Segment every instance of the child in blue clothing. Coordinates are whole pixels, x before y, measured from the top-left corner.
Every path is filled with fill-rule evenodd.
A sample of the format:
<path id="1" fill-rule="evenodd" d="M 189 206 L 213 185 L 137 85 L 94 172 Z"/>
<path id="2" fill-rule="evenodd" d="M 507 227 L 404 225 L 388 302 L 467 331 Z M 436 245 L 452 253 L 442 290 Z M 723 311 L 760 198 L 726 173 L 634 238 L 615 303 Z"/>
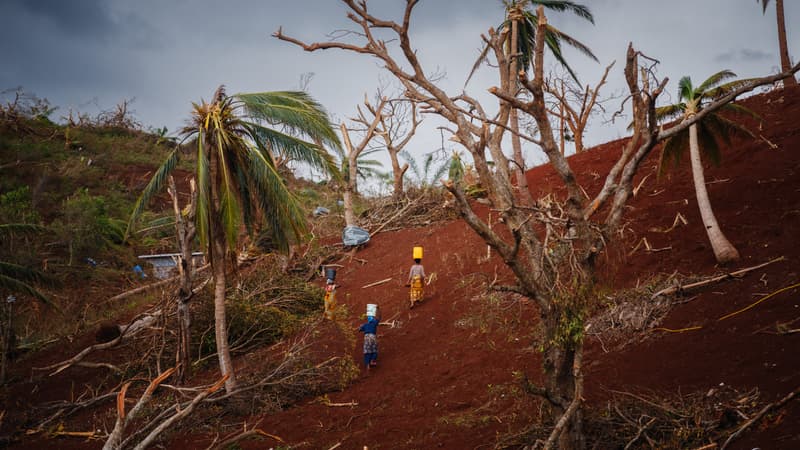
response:
<path id="1" fill-rule="evenodd" d="M 377 366 L 378 345 L 377 338 L 377 329 L 381 319 L 378 317 L 368 316 L 368 321 L 359 327 L 359 331 L 364 332 L 364 343 L 363 345 L 364 361 L 367 371 L 372 367 Z"/>

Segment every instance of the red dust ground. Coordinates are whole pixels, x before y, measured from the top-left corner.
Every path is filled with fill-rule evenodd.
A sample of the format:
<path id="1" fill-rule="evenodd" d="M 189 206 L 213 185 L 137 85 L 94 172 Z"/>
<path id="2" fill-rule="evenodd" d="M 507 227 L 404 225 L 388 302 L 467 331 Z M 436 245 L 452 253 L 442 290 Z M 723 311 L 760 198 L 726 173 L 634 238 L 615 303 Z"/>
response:
<path id="1" fill-rule="evenodd" d="M 800 90 L 791 93 L 778 90 L 744 101 L 764 118 L 761 141 L 735 140 L 731 148 L 724 148 L 721 167 L 707 166 L 706 175 L 712 204 L 724 232 L 741 253 L 742 259 L 731 267 L 717 267 L 698 214 L 688 163 L 683 164 L 658 181 L 653 171 L 658 155 L 654 153 L 637 178 L 637 182 L 648 176 L 626 214 L 626 235 L 613 243 L 600 261 L 603 287 L 631 287 L 660 275 L 678 274 L 704 277 L 760 264 L 782 256 L 787 258 L 737 279 L 724 281 L 692 292 L 689 301 L 675 306 L 659 327 L 686 332 L 650 331 L 644 341 L 609 351 L 595 338 L 588 338 L 584 360 L 587 408 L 602 407 L 612 390 L 668 396 L 707 391 L 722 384 L 744 391 L 757 388 L 764 404 L 777 400 L 800 386 L 800 333 L 777 334 L 777 323 L 800 329 L 800 289 L 789 289 L 727 320 L 718 319 L 752 304 L 769 293 L 800 282 Z M 492 448 L 499 437 L 521 431 L 539 416 L 538 402 L 520 390 L 519 377 L 525 374 L 534 382 L 540 379 L 540 357 L 534 341 L 537 319 L 536 307 L 526 301 L 477 297 L 481 285 L 494 279 L 510 279 L 498 258 L 486 259 L 486 246 L 462 221 L 376 234 L 368 245 L 343 262 L 338 274 L 338 299 L 350 312 L 346 325 L 355 329 L 367 303 L 379 303 L 384 321 L 396 324 L 379 328 L 380 366 L 342 391 L 327 394 L 330 403 L 356 402 L 357 406 L 327 406 L 317 398 L 309 398 L 281 412 L 250 420 L 251 424 L 260 418 L 259 429 L 281 437 L 290 448 L 329 449 L 430 449 Z M 731 449 L 800 449 L 800 402 L 795 401 L 735 442 Z M 569 159 L 583 187 L 591 195 L 597 192 L 622 143 L 616 140 Z M 427 301 L 409 311 L 404 283 L 415 245 L 424 246 L 426 271 L 437 278 L 427 289 Z M 528 173 L 529 184 L 536 192 L 547 192 L 557 180 L 550 167 L 537 167 Z M 205 448 L 214 438 L 203 431 L 192 437 L 185 429 L 170 448 Z M 67 384 L 82 368 L 44 380 L 42 384 Z M 242 448 L 269 448 L 279 443 L 267 440 L 240 442 Z M 631 251 L 643 237 L 660 252 Z M 664 234 L 679 213 L 689 222 Z M 360 362 L 360 338 L 350 352 Z M 51 445 L 75 445 L 63 437 Z M 388 282 L 369 288 L 363 286 L 389 278 Z M 244 357 L 236 365 L 255 364 Z M 96 442 L 83 443 L 87 447 L 100 447 Z"/>

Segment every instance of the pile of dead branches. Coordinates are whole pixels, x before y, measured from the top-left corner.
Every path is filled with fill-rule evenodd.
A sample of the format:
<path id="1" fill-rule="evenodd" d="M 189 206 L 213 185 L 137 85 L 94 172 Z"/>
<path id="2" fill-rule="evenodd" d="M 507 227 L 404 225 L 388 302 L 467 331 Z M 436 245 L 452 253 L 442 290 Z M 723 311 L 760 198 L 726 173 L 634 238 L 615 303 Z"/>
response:
<path id="1" fill-rule="evenodd" d="M 38 406 L 40 416 L 47 417 L 24 432 L 28 435 L 41 434 L 50 437 L 75 437 L 106 441 L 104 449 L 145 448 L 162 439 L 166 434 L 184 429 L 201 430 L 223 412 L 229 412 L 231 405 L 238 414 L 255 415 L 276 411 L 304 397 L 340 389 L 358 374 L 358 368 L 350 357 L 339 355 L 318 355 L 314 348 L 319 347 L 317 327 L 323 322 L 318 320 L 307 326 L 303 332 L 267 350 L 269 357 L 260 356 L 259 370 L 248 373 L 241 377 L 238 389 L 230 394 L 221 389 L 224 378 L 212 384 L 196 386 L 179 386 L 170 384 L 175 367 L 145 377 L 138 375 L 120 383 L 110 389 L 100 388 L 85 393 L 72 402 L 64 401 Z M 72 430 L 66 419 L 78 412 L 100 406 L 116 409 L 116 418 L 109 419 L 107 415 L 96 415 L 98 422 L 91 424 L 88 432 L 85 428 Z M 151 379 L 149 384 L 141 382 Z"/>
<path id="2" fill-rule="evenodd" d="M 421 190 L 408 190 L 404 198 L 397 200 L 389 197 L 376 200 L 372 206 L 362 212 L 359 217 L 359 226 L 368 230 L 372 236 L 384 231 L 391 231 L 405 228 L 422 227 L 438 222 L 455 219 L 457 215 L 448 194 L 438 189 L 423 189 Z"/>
<path id="3" fill-rule="evenodd" d="M 587 437 L 586 448 L 596 448 L 638 449 L 645 448 L 719 449 L 740 431 L 764 415 L 759 412 L 764 410 L 758 390 L 741 391 L 723 384 L 708 391 L 667 397 L 651 394 L 637 394 L 613 390 L 604 408 L 596 409 L 586 408 L 584 433 Z M 553 424 L 539 423 L 519 433 L 504 437 L 497 442 L 496 448 L 518 447 L 532 450 L 542 448 Z"/>
<path id="4" fill-rule="evenodd" d="M 587 434 L 594 441 L 610 448 L 655 448 L 716 449 L 743 425 L 756 415 L 760 408 L 759 390 L 755 389 L 743 392 L 721 383 L 719 386 L 708 391 L 667 397 L 652 395 L 639 395 L 627 392 L 614 391 L 605 409 L 588 411 L 591 417 L 587 422 Z"/>
<path id="5" fill-rule="evenodd" d="M 618 350 L 632 343 L 640 342 L 647 338 L 649 331 L 656 327 L 661 323 L 675 303 L 681 301 L 672 297 L 659 296 L 654 298 L 651 294 L 672 283 L 669 279 L 657 279 L 631 289 L 621 291 L 617 291 L 598 300 L 602 306 L 600 310 L 589 319 L 585 328 L 585 334 L 587 338 L 597 340 L 604 351 Z"/>

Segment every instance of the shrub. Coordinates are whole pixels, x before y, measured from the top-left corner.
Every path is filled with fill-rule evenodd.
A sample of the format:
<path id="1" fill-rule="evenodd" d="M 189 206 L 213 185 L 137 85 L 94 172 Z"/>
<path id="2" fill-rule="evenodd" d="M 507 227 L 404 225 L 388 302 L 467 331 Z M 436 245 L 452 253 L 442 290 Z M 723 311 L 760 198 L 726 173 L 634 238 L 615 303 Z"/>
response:
<path id="1" fill-rule="evenodd" d="M 3 194 L 0 194 L 0 216 L 4 223 L 38 223 L 40 218 L 39 215 L 32 205 L 30 188 L 27 186 L 22 186 Z"/>

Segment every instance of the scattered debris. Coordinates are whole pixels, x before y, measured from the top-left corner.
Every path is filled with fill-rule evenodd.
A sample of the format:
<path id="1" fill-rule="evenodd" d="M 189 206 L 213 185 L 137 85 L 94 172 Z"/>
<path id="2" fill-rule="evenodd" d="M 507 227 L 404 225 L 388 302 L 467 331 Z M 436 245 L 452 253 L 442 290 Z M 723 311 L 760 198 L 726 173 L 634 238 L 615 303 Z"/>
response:
<path id="1" fill-rule="evenodd" d="M 645 250 L 654 253 L 658 252 L 671 250 L 672 248 L 671 246 L 660 248 L 653 248 L 644 236 L 637 244 L 628 254 L 628 256 L 633 255 L 644 243 Z"/>
<path id="2" fill-rule="evenodd" d="M 655 298 L 662 295 L 670 295 L 679 292 L 684 292 L 688 290 L 704 286 L 725 280 L 731 278 L 739 277 L 749 272 L 759 269 L 776 262 L 785 261 L 785 257 L 781 256 L 765 263 L 722 275 L 713 277 L 709 279 L 689 284 L 683 286 L 679 285 L 664 289 L 655 293 L 651 298 Z"/>
<path id="3" fill-rule="evenodd" d="M 362 286 L 362 289 L 371 287 L 386 283 L 387 282 L 392 280 L 393 278 L 391 277 L 389 278 L 388 278 L 378 281 Z"/>
<path id="4" fill-rule="evenodd" d="M 355 226 L 348 226 L 343 229 L 342 239 L 344 246 L 349 247 L 353 247 L 365 244 L 370 240 L 370 233 L 366 230 L 362 228 Z"/>

